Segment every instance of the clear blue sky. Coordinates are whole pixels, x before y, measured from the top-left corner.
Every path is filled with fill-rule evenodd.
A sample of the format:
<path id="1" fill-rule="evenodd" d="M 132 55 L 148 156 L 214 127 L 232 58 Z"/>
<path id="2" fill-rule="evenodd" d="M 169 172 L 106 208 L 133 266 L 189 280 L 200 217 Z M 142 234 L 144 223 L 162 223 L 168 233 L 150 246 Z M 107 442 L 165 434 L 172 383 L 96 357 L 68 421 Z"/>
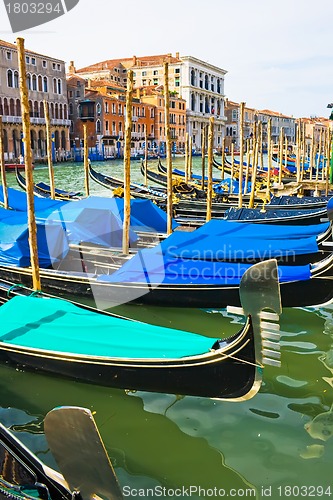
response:
<path id="1" fill-rule="evenodd" d="M 79 0 L 78 5 L 61 17 L 33 29 L 12 34 L 4 3 L 0 3 L 0 38 L 12 43 L 19 36 L 25 38 L 25 48 L 64 60 L 67 64 L 73 59 L 77 68 L 100 61 L 113 58 L 178 52 L 182 55 L 191 55 L 223 68 L 228 72 L 225 79 L 225 94 L 231 101 L 245 101 L 248 106 L 260 109 L 269 109 L 297 117 L 310 116 L 329 116 L 327 104 L 333 101 L 333 0 L 236 0 L 170 0 L 166 2 L 150 0 Z"/>

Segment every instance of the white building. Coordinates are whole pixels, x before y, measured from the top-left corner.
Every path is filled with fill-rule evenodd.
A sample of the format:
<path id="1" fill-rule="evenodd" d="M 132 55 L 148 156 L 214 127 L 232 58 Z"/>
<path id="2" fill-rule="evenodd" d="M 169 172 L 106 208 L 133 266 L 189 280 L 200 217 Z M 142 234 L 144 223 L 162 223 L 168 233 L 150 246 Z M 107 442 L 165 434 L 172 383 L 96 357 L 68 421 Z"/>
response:
<path id="1" fill-rule="evenodd" d="M 164 83 L 164 63 L 168 61 L 169 77 L 169 88 L 171 92 L 177 93 L 179 97 L 185 99 L 187 108 L 187 131 L 192 138 L 193 148 L 199 150 L 201 146 L 202 128 L 208 125 L 210 117 L 214 116 L 214 148 L 222 147 L 222 138 L 225 134 L 224 97 L 224 86 L 225 70 L 191 56 L 180 56 L 178 52 L 173 56 L 169 54 L 138 57 L 105 61 L 77 70 L 76 73 L 85 78 L 105 78 L 108 73 L 114 78 L 114 71 L 121 75 L 129 69 L 133 69 L 134 87 L 154 86 L 158 87 Z M 125 78 L 121 83 L 126 84 Z"/>

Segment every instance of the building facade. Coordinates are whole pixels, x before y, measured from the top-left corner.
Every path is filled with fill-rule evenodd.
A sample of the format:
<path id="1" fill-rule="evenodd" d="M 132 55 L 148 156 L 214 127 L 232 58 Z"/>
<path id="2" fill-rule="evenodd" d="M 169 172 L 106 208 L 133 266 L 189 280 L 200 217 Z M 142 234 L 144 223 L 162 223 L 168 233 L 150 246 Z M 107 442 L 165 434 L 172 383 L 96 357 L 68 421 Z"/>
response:
<path id="1" fill-rule="evenodd" d="M 32 151 L 34 160 L 45 160 L 47 152 L 46 143 L 46 125 L 44 111 L 44 101 L 48 102 L 53 138 L 53 156 L 55 161 L 65 159 L 69 150 L 69 127 L 66 76 L 64 61 L 26 50 L 25 56 L 30 114 Z M 4 136 L 5 161 L 13 161 L 24 154 L 22 136 L 22 123 L 19 84 L 18 52 L 16 45 L 0 40 L 0 114 L 3 122 Z"/>
<path id="2" fill-rule="evenodd" d="M 294 144 L 296 137 L 297 119 L 271 110 L 260 110 L 248 107 L 245 104 L 244 109 L 243 136 L 245 142 L 250 141 L 250 148 L 252 148 L 251 140 L 253 136 L 256 123 L 262 123 L 262 150 L 267 152 L 268 142 L 268 121 L 271 120 L 271 139 L 275 145 L 278 143 L 281 130 L 283 131 L 283 135 L 287 140 L 289 144 Z M 232 143 L 234 145 L 235 151 L 239 151 L 240 141 L 240 111 L 240 104 L 232 101 L 226 100 L 225 110 L 226 118 L 226 127 L 225 146 L 230 152 Z"/>
<path id="3" fill-rule="evenodd" d="M 210 118 L 214 116 L 214 148 L 220 148 L 222 144 L 222 138 L 225 134 L 224 97 L 224 86 L 225 70 L 206 62 L 190 56 L 181 56 L 177 52 L 174 57 L 170 54 L 151 56 L 136 57 L 105 61 L 77 70 L 77 74 L 85 78 L 92 78 L 96 79 L 115 76 L 114 71 L 116 67 L 123 76 L 128 69 L 133 70 L 135 88 L 148 87 L 158 87 L 164 84 L 164 64 L 168 62 L 169 89 L 172 93 L 186 102 L 186 129 L 191 137 L 194 150 L 201 150 L 202 131 L 209 123 Z M 125 77 L 123 82 L 125 86 Z"/>

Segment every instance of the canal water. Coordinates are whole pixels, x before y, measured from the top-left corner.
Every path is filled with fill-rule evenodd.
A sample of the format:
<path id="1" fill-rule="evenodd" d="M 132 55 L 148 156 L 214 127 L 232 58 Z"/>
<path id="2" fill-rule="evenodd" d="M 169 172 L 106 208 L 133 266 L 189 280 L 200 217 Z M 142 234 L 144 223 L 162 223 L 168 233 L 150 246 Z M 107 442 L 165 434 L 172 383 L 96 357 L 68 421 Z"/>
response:
<path id="1" fill-rule="evenodd" d="M 43 418 L 48 411 L 59 405 L 76 405 L 91 408 L 126 497 L 157 498 L 267 498 L 330 497 L 333 493 L 332 471 L 333 455 L 333 306 L 328 305 L 318 308 L 285 308 L 281 317 L 281 368 L 264 367 L 262 388 L 252 400 L 239 403 L 224 402 L 195 397 L 118 390 L 73 381 L 63 378 L 20 370 L 0 364 L 0 392 L 1 396 L 0 421 L 11 428 L 25 444 L 50 466 L 56 467 L 47 445 L 43 431 Z M 213 337 L 238 331 L 241 319 L 222 310 L 183 309 L 124 305 L 117 308 L 118 313 L 155 324 L 192 331 Z M 56 187 L 67 189 L 83 190 L 83 164 L 71 165 L 62 164 L 55 167 Z M 96 164 L 96 170 L 122 177 L 122 164 L 118 162 Z M 107 190 L 91 182 L 91 194 L 108 196 Z M 133 180 L 142 181 L 139 162 L 134 162 L 132 168 Z M 35 167 L 35 180 L 47 180 L 46 168 Z M 8 174 L 8 185 L 15 186 L 14 174 Z"/>

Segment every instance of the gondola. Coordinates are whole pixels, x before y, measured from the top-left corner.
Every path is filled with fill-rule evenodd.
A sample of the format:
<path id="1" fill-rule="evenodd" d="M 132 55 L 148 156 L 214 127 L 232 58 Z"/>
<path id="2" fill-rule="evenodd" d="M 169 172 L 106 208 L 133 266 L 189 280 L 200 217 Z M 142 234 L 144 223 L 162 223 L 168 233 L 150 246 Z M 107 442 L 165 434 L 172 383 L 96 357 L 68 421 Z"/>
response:
<path id="1" fill-rule="evenodd" d="M 205 198 L 206 196 L 205 192 L 201 189 L 199 185 L 189 184 L 191 183 L 185 183 L 182 177 L 178 176 L 173 176 L 173 191 L 175 194 L 193 197 L 194 198 Z M 167 176 L 160 172 L 156 172 L 150 169 L 145 167 L 144 162 L 141 162 L 141 173 L 144 177 L 146 173 L 148 179 L 153 182 L 163 186 L 167 188 Z"/>
<path id="2" fill-rule="evenodd" d="M 246 316 L 246 322 L 239 332 L 227 338 L 212 338 L 188 332 L 151 325 L 113 316 L 109 313 L 95 312 L 60 299 L 27 294 L 21 287 L 8 289 L 4 283 L 0 284 L 0 293 L 6 302 L 0 307 L 1 329 L 0 355 L 2 359 L 17 366 L 49 372 L 91 383 L 117 388 L 148 391 L 240 401 L 253 397 L 260 389 L 263 364 L 279 364 L 279 348 L 273 323 L 263 325 L 262 320 L 277 320 L 281 310 L 276 260 L 271 260 L 255 265 L 244 274 L 240 288 L 240 298 L 243 309 L 235 312 Z"/>
<path id="3" fill-rule="evenodd" d="M 88 166 L 89 172 L 89 176 L 96 182 L 106 188 L 113 190 L 115 196 L 122 196 L 124 189 L 124 182 L 121 180 L 111 176 L 97 172 L 92 166 L 90 162 Z M 167 196 L 165 191 L 157 188 L 151 188 L 142 185 L 134 183 L 130 183 L 130 190 L 131 196 L 137 198 L 150 199 L 157 202 L 165 203 Z M 116 190 L 120 193 L 118 195 Z"/>
<path id="4" fill-rule="evenodd" d="M 78 191 L 75 192 L 71 191 L 67 191 L 55 188 L 55 199 L 58 200 L 68 201 L 69 200 L 78 200 L 84 197 L 82 193 Z M 39 182 L 33 186 L 33 190 L 35 195 L 40 197 L 47 198 L 51 198 L 51 189 L 49 185 L 43 182 Z M 25 192 L 26 189 L 26 180 L 22 174 L 16 169 L 15 171 L 17 183 Z"/>
<path id="5" fill-rule="evenodd" d="M 111 500 L 119 500 L 123 498 L 119 484 L 102 442 L 91 411 L 85 408 L 66 406 L 60 406 L 48 412 L 44 419 L 44 433 L 52 454 L 60 469 L 61 473 L 44 464 L 36 455 L 25 446 L 11 430 L 0 424 L 0 497 L 22 500 L 71 500 L 75 499 L 88 500 L 92 498 L 107 498 Z"/>
<path id="6" fill-rule="evenodd" d="M 327 208 L 302 209 L 298 210 L 294 209 L 290 210 L 285 209 L 271 210 L 273 209 L 265 210 L 258 208 L 240 208 L 230 207 L 224 214 L 224 218 L 225 220 L 249 223 L 267 224 L 286 225 L 309 225 L 318 224 L 322 221 L 327 219 Z"/>

